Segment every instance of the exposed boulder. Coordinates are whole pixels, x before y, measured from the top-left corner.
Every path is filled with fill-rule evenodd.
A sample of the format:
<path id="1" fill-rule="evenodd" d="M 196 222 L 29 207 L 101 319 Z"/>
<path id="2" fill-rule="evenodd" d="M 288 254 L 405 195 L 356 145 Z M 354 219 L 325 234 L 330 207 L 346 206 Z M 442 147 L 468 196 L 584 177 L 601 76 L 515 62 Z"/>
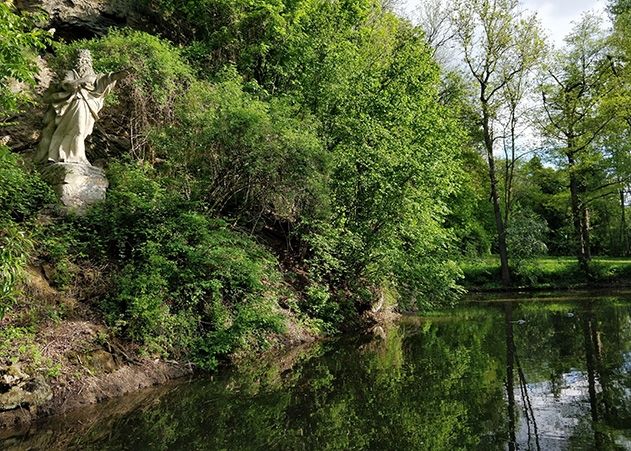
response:
<path id="1" fill-rule="evenodd" d="M 129 0 L 16 0 L 15 4 L 19 10 L 38 10 L 46 12 L 49 18 L 49 26 L 56 29 L 55 35 L 68 41 L 104 35 L 110 27 L 128 26 L 133 27 L 138 25 L 142 21 L 141 16 L 138 12 L 137 2 Z"/>
<path id="2" fill-rule="evenodd" d="M 88 164 L 70 163 L 55 163 L 44 166 L 41 171 L 43 179 L 47 181 L 53 188 L 59 197 L 64 206 L 80 212 L 88 206 L 105 199 L 108 181 L 103 170 L 97 167 Z"/>
<path id="3" fill-rule="evenodd" d="M 22 407 L 36 408 L 51 400 L 53 395 L 51 387 L 47 384 L 41 376 L 31 377 L 23 372 L 17 363 L 10 366 L 0 366 L 0 411 L 10 410 Z"/>

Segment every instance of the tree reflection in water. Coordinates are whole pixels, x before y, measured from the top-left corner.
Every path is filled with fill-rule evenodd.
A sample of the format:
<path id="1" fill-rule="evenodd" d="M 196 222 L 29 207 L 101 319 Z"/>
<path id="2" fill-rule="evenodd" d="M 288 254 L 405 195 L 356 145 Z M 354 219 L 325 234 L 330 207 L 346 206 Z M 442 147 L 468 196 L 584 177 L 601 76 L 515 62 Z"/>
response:
<path id="1" fill-rule="evenodd" d="M 60 419 L 51 420 L 25 434 L 0 439 L 0 449 L 144 449 L 337 450 L 372 449 L 379 450 L 532 449 L 619 449 L 631 444 L 631 305 L 612 298 L 590 302 L 534 302 L 477 304 L 425 317 L 405 317 L 396 325 L 375 336 L 357 336 L 321 343 L 285 358 L 256 363 L 214 378 L 200 379 L 144 396 L 135 404 L 120 408 L 131 398 L 126 398 Z"/>
<path id="2" fill-rule="evenodd" d="M 519 390 L 521 397 L 521 404 L 526 423 L 527 431 L 527 449 L 531 449 L 531 443 L 534 437 L 535 450 L 539 451 L 541 450 L 536 419 L 528 391 L 528 385 L 516 350 L 513 333 L 513 303 L 507 302 L 504 307 L 505 316 L 506 344 L 506 366 L 507 370 L 506 381 L 507 395 L 508 417 L 508 425 L 509 437 L 507 445 L 509 450 L 516 450 L 518 445 L 516 441 L 515 426 L 515 408 L 514 367 L 517 367 Z"/>

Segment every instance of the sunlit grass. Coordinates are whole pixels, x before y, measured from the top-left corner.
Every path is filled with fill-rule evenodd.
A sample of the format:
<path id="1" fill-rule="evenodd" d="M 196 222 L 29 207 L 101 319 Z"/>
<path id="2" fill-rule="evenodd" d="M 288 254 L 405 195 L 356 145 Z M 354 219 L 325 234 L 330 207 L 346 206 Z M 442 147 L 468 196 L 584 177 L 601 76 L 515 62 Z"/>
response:
<path id="1" fill-rule="evenodd" d="M 577 288 L 589 286 L 622 286 L 631 284 L 631 258 L 625 257 L 594 257 L 591 262 L 591 274 L 588 279 L 579 269 L 576 258 L 567 256 L 541 257 L 526 261 L 512 268 L 514 286 L 529 288 Z M 499 258 L 495 256 L 488 256 L 480 258 L 470 259 L 461 262 L 460 266 L 465 276 L 464 286 L 471 289 L 492 289 L 501 287 L 500 268 Z"/>

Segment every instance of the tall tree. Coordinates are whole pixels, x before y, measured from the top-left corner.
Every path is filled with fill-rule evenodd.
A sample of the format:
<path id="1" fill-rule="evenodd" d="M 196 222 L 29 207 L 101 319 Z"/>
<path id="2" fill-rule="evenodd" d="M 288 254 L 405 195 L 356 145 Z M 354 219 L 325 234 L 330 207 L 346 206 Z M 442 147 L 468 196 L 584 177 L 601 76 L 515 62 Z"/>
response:
<path id="1" fill-rule="evenodd" d="M 566 48 L 555 55 L 548 65 L 546 80 L 542 86 L 542 96 L 547 118 L 543 132 L 551 141 L 553 153 L 562 158 L 558 160 L 567 170 L 569 181 L 571 211 L 574 231 L 575 251 L 581 269 L 588 274 L 591 256 L 590 245 L 588 196 L 590 171 L 595 167 L 599 150 L 595 144 L 614 117 L 600 108 L 609 88 L 607 79 L 611 74 L 610 66 L 607 62 L 607 41 L 599 18 L 592 15 L 585 15 L 566 39 Z"/>
<path id="2" fill-rule="evenodd" d="M 629 234 L 626 215 L 627 201 L 627 195 L 631 190 L 631 147 L 629 138 L 631 133 L 631 0 L 617 0 L 610 2 L 609 8 L 613 19 L 614 28 L 609 40 L 611 48 L 608 57 L 613 74 L 612 81 L 613 86 L 607 98 L 606 107 L 611 111 L 615 112 L 616 119 L 608 131 L 606 139 L 606 145 L 609 151 L 618 184 L 616 187 L 619 200 L 619 225 L 617 237 L 619 246 L 618 253 L 622 255 L 628 255 L 630 251 Z"/>
<path id="3" fill-rule="evenodd" d="M 543 53 L 543 47 L 535 15 L 526 15 L 520 11 L 517 0 L 456 0 L 454 7 L 453 24 L 467 70 L 476 88 L 477 117 L 487 161 L 490 184 L 490 197 L 492 202 L 498 239 L 498 248 L 500 256 L 502 280 L 504 284 L 510 284 L 510 276 L 506 238 L 506 216 L 502 213 L 496 169 L 495 152 L 496 148 L 498 123 L 506 98 L 503 94 L 522 76 L 535 68 Z M 513 96 L 512 99 L 519 103 L 522 96 Z"/>

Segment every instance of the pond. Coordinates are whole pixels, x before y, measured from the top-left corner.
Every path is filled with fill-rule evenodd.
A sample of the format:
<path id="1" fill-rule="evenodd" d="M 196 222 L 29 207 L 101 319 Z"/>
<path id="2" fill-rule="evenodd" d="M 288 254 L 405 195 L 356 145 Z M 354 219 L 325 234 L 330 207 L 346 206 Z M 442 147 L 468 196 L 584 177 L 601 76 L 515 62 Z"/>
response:
<path id="1" fill-rule="evenodd" d="M 0 439 L 0 449 L 191 450 L 235 449 L 240 450 L 413 450 L 496 449 L 544 450 L 559 449 L 631 449 L 631 296 L 584 296 L 570 300 L 560 298 L 474 301 L 458 308 L 426 316 L 405 316 L 393 326 L 366 335 L 346 337 L 295 350 L 271 362 L 260 362 L 244 368 L 142 392 L 77 412 L 62 418 L 51 419 L 24 434 Z"/>

